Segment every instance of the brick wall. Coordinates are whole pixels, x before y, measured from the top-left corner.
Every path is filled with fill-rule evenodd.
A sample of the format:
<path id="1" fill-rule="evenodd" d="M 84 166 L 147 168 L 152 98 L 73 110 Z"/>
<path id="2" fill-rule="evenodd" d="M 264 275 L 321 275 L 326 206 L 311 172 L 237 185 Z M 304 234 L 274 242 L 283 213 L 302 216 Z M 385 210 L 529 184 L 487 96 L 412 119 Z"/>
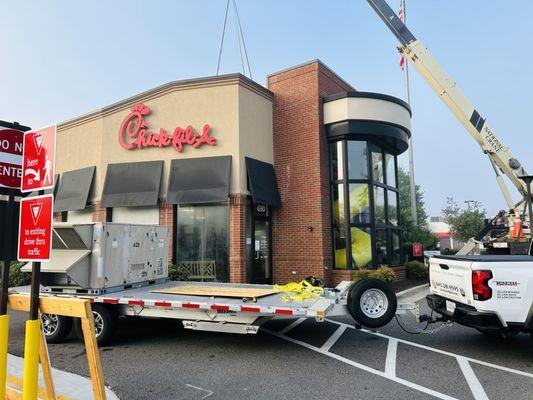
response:
<path id="1" fill-rule="evenodd" d="M 230 219 L 230 282 L 235 283 L 247 283 L 247 265 L 246 242 L 247 220 L 248 200 L 246 196 L 242 195 L 230 195 L 229 209 Z"/>
<path id="2" fill-rule="evenodd" d="M 91 205 L 92 209 L 92 214 L 93 222 L 105 222 L 106 220 L 106 208 L 104 208 L 100 207 L 100 202 L 95 202 Z"/>
<path id="3" fill-rule="evenodd" d="M 173 204 L 167 204 L 164 199 L 160 199 L 159 218 L 159 225 L 165 226 L 169 228 L 169 249 L 168 262 L 172 264 L 173 258 L 173 251 L 174 253 L 173 245 L 174 241 L 173 240 Z"/>
<path id="4" fill-rule="evenodd" d="M 268 87 L 274 94 L 274 165 L 280 191 L 282 206 L 273 210 L 273 258 L 274 282 L 281 283 L 300 279 L 310 275 L 324 277 L 329 285 L 332 278 L 333 256 L 331 232 L 328 151 L 323 122 L 322 97 L 344 91 L 355 90 L 318 61 L 316 61 L 269 76 Z"/>

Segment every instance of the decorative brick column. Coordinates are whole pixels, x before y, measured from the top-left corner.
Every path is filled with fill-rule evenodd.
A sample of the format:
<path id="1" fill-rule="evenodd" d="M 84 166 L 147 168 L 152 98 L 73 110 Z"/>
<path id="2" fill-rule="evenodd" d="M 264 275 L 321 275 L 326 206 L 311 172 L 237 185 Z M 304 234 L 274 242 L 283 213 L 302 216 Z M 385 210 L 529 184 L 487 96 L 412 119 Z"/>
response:
<path id="1" fill-rule="evenodd" d="M 104 208 L 100 207 L 100 202 L 95 202 L 91 205 L 92 211 L 92 218 L 93 222 L 105 222 L 106 220 L 106 208 Z"/>
<path id="2" fill-rule="evenodd" d="M 273 126 L 274 144 L 274 166 L 280 192 L 282 207 L 273 207 L 273 258 L 274 280 L 277 283 L 299 280 L 309 275 L 313 275 L 325 278 L 327 285 L 331 284 L 332 277 L 333 259 L 330 194 L 329 181 L 329 154 L 323 121 L 322 97 L 341 92 L 355 90 L 321 62 L 316 60 L 306 64 L 268 76 L 268 87 L 274 94 Z"/>
<path id="3" fill-rule="evenodd" d="M 235 283 L 247 283 L 247 262 L 246 243 L 248 198 L 244 195 L 230 195 L 229 207 L 230 221 L 230 282 Z"/>
<path id="4" fill-rule="evenodd" d="M 172 263 L 174 251 L 174 247 L 173 245 L 174 241 L 173 234 L 174 236 L 174 231 L 173 227 L 174 223 L 173 214 L 173 204 L 167 204 L 165 199 L 160 199 L 159 206 L 159 225 L 165 226 L 169 228 L 169 251 L 168 260 L 169 264 Z"/>

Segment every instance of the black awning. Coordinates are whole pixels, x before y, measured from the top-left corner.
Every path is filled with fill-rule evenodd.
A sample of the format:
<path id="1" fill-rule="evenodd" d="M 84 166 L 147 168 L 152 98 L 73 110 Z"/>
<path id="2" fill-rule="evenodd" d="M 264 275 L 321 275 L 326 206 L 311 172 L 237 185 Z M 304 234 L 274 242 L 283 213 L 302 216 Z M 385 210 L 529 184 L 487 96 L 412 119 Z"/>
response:
<path id="1" fill-rule="evenodd" d="M 172 204 L 190 204 L 220 202 L 227 201 L 229 194 L 229 187 L 231 160 L 231 156 L 219 156 L 215 157 L 209 157 L 172 160 L 171 165 L 167 195 L 167 203 Z"/>
<path id="2" fill-rule="evenodd" d="M 163 165 L 163 161 L 149 161 L 145 162 L 113 164 L 108 164 L 101 201 L 101 207 L 140 206 L 152 206 L 157 205 L 158 201 Z"/>
<path id="3" fill-rule="evenodd" d="M 59 183 L 54 203 L 54 211 L 59 212 L 81 210 L 86 207 L 95 171 L 95 166 L 85 168 L 66 172 L 63 173 Z"/>
<path id="4" fill-rule="evenodd" d="M 281 202 L 273 165 L 268 163 L 247 157 L 245 159 L 249 182 L 254 203 L 259 204 L 266 204 L 274 206 L 280 206 Z"/>

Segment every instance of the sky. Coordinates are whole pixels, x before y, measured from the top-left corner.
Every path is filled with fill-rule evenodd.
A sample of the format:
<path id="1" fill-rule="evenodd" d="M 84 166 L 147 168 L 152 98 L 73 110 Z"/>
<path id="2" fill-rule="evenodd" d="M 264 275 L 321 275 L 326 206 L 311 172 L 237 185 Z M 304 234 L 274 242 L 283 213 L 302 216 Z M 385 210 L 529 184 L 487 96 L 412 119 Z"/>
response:
<path id="1" fill-rule="evenodd" d="M 157 0 L 72 1 L 2 0 L 0 4 L 0 120 L 16 121 L 35 128 L 73 118 L 169 81 L 215 75 L 226 0 L 169 1 Z M 533 33 L 530 20 L 533 10 L 532 1 L 460 0 L 407 0 L 407 24 L 416 37 L 422 42 L 487 120 L 499 138 L 528 170 L 533 172 L 533 154 L 529 140 L 533 133 L 526 117 L 531 113 L 533 86 L 532 61 Z M 318 58 L 359 90 L 384 93 L 403 98 L 404 91 L 396 40 L 365 0 L 236 0 L 254 80 L 264 85 L 267 74 Z M 429 215 L 439 215 L 449 196 L 462 205 L 465 200 L 480 200 L 490 216 L 506 206 L 489 161 L 466 131 L 416 72 L 411 68 L 412 131 L 416 182 L 421 185 Z M 242 72 L 234 14 L 230 13 L 219 73 Z M 400 0 L 388 0 L 393 10 L 399 7 Z M 406 153 L 400 157 L 400 164 L 407 167 Z M 518 192 L 510 186 L 511 193 L 518 201 Z"/>

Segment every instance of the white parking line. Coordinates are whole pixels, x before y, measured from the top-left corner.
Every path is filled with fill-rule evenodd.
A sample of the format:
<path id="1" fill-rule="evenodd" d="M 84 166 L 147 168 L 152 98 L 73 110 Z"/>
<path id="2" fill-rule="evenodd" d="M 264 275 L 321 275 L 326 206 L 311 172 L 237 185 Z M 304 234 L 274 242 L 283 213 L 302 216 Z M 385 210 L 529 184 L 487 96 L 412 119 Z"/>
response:
<path id="1" fill-rule="evenodd" d="M 331 352 L 322 350 L 322 349 L 309 344 L 270 330 L 263 328 L 263 331 L 279 338 L 299 345 L 329 357 L 345 363 L 354 367 L 401 384 L 408 387 L 444 400 L 458 400 L 458 399 L 440 392 L 430 389 L 398 377 L 392 377 L 381 371 L 356 362 Z"/>
<path id="2" fill-rule="evenodd" d="M 482 386 L 476 376 L 470 365 L 468 360 L 464 357 L 458 355 L 457 360 L 462 372 L 465 377 L 473 395 L 475 400 L 489 400 Z"/>
<path id="3" fill-rule="evenodd" d="M 204 399 L 210 397 L 215 392 L 206 389 L 195 386 L 190 384 L 186 384 L 186 386 L 197 390 L 207 392 L 207 394 L 206 394 L 199 399 Z"/>
<path id="4" fill-rule="evenodd" d="M 305 321 L 305 318 L 299 318 L 278 332 L 281 334 L 284 334 L 288 332 L 298 325 L 304 321 Z"/>
<path id="5" fill-rule="evenodd" d="M 323 345 L 321 348 L 322 351 L 329 351 L 330 349 L 337 341 L 342 335 L 347 328 L 346 327 L 341 325 L 337 329 Z"/>
<path id="6" fill-rule="evenodd" d="M 366 329 L 360 329 L 359 331 L 384 338 L 389 339 L 394 339 L 401 343 L 402 343 L 434 352 L 446 355 L 457 358 L 458 357 L 463 357 L 470 362 L 486 366 L 508 372 L 528 377 L 533 379 L 533 374 L 523 371 L 510 368 L 476 359 L 436 348 L 431 347 L 414 342 L 403 339 L 397 338 L 383 334 L 378 332 L 374 332 Z M 340 322 L 328 319 L 324 319 L 327 321 L 335 324 L 347 326 L 345 327 L 356 330 L 354 326 Z"/>
<path id="7" fill-rule="evenodd" d="M 303 321 L 302 317 L 289 325 L 284 329 L 278 332 L 274 332 L 263 328 L 263 331 L 287 341 L 297 344 L 365 371 L 382 377 L 419 391 L 426 393 L 441 399 L 449 400 L 454 398 L 445 394 L 419 385 L 396 376 L 397 354 L 398 343 L 401 343 L 426 350 L 456 358 L 459 366 L 465 378 L 475 400 L 489 400 L 481 384 L 477 378 L 470 364 L 475 363 L 496 369 L 528 377 L 533 379 L 533 374 L 526 372 L 479 360 L 424 345 L 414 342 L 363 329 L 359 331 L 387 339 L 388 343 L 384 372 L 354 361 L 336 354 L 329 351 L 348 328 L 356 330 L 356 328 L 348 324 L 328 319 L 325 320 L 338 326 L 335 331 L 320 348 L 299 340 L 289 337 L 284 334 Z"/>
<path id="8" fill-rule="evenodd" d="M 389 339 L 388 344 L 386 359 L 385 366 L 385 374 L 389 377 L 396 377 L 397 352 L 398 342 L 396 339 Z"/>

